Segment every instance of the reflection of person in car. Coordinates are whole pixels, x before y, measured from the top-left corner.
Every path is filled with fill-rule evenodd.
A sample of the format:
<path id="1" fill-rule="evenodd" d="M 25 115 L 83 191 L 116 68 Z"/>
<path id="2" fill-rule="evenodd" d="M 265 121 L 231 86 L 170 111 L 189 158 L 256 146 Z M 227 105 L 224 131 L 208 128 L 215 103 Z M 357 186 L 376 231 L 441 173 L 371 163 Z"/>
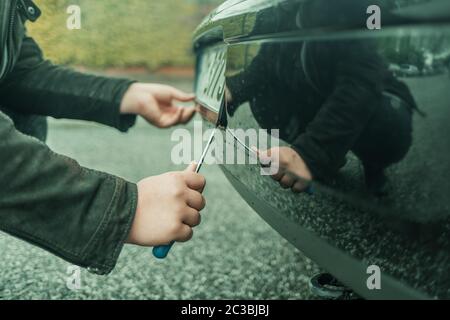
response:
<path id="1" fill-rule="evenodd" d="M 403 159 L 409 150 L 412 140 L 412 111 L 417 108 L 415 102 L 406 85 L 394 78 L 376 51 L 375 43 L 371 40 L 313 41 L 263 44 L 258 54 L 243 72 L 226 80 L 229 98 L 228 113 L 233 114 L 241 102 L 249 101 L 256 120 L 266 129 L 280 128 L 280 137 L 291 144 L 291 148 L 279 148 L 275 154 L 279 154 L 280 172 L 273 177 L 284 187 L 299 192 L 306 188 L 305 179 L 329 180 L 345 163 L 345 156 L 351 150 L 363 163 L 367 185 L 372 191 L 380 192 L 385 183 L 384 168 Z M 352 1 L 326 1 L 327 6 L 321 1 L 304 2 L 299 10 L 288 10 L 280 18 L 280 25 L 294 22 L 300 27 L 324 26 L 338 24 L 333 18 L 344 21 L 340 13 L 345 17 L 360 14 L 364 17 L 364 4 L 347 8 L 342 4 L 356 4 Z M 264 157 L 271 157 L 270 151 L 260 153 Z M 298 12 L 296 17 L 290 12 Z"/>

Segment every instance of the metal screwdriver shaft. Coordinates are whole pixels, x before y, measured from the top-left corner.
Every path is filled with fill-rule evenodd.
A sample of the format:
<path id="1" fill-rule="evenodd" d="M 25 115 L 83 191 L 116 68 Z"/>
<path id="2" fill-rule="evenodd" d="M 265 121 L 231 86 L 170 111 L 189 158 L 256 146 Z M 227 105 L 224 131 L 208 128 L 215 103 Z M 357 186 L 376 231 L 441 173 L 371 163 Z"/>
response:
<path id="1" fill-rule="evenodd" d="M 176 242 L 172 241 L 171 243 L 167 245 L 157 246 L 153 248 L 152 252 L 155 258 L 162 259 L 166 258 L 170 250 L 174 244 Z M 206 157 L 208 151 L 213 142 L 215 137 L 215 133 L 217 128 L 215 128 L 212 133 L 205 148 L 199 161 L 196 168 L 196 173 L 199 173 L 202 166 Z"/>

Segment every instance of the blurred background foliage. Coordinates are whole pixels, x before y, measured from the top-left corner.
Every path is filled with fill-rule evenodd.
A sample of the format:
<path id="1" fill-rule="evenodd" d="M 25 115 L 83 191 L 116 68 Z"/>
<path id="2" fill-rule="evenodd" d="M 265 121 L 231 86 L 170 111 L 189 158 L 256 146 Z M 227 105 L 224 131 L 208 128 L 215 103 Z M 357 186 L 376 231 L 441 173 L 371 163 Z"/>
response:
<path id="1" fill-rule="evenodd" d="M 43 13 L 40 19 L 35 23 L 28 23 L 29 34 L 35 37 L 45 53 L 46 57 L 57 63 L 83 66 L 91 68 L 124 67 L 144 67 L 150 70 L 156 70 L 163 67 L 188 67 L 193 65 L 193 57 L 191 48 L 192 34 L 196 27 L 208 13 L 223 1 L 218 0 L 70 0 L 35 0 L 36 4 L 40 7 Z M 66 11 L 70 5 L 79 5 L 81 9 L 82 30 L 67 30 L 66 23 L 69 16 Z"/>

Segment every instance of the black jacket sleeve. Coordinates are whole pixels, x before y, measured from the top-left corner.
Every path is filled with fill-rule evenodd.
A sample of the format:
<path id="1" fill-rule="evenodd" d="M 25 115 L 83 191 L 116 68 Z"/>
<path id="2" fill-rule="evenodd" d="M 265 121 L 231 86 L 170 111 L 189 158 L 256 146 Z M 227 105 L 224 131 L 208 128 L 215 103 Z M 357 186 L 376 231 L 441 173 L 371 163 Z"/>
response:
<path id="1" fill-rule="evenodd" d="M 305 133 L 299 136 L 293 143 L 293 147 L 303 158 L 316 179 L 327 179 L 333 176 L 342 164 L 347 153 L 352 147 L 374 113 L 377 106 L 381 103 L 384 66 L 381 59 L 376 53 L 376 49 L 371 43 L 357 40 L 355 41 L 344 41 L 337 44 L 312 44 L 306 56 L 306 64 L 316 71 L 310 77 L 321 77 L 316 82 L 316 87 L 322 88 L 323 94 L 328 96 L 311 123 L 307 127 Z M 328 81 L 330 85 L 322 85 Z"/>
<path id="2" fill-rule="evenodd" d="M 81 167 L 73 160 L 54 153 L 44 144 L 35 139 L 20 133 L 14 128 L 12 121 L 0 112 L 0 229 L 5 232 L 41 247 L 57 255 L 70 262 L 88 268 L 92 273 L 107 274 L 113 269 L 130 230 L 136 209 L 137 197 L 137 186 L 113 176 Z"/>
<path id="3" fill-rule="evenodd" d="M 44 59 L 41 50 L 32 38 L 25 36 L 18 60 L 10 75 L 3 81 L 0 87 L 0 99 L 2 106 L 14 111 L 31 114 L 51 116 L 57 118 L 64 118 L 94 121 L 117 128 L 122 131 L 127 131 L 135 122 L 136 117 L 132 115 L 120 115 L 120 104 L 123 96 L 133 81 L 124 79 L 116 79 L 84 74 L 70 69 L 55 65 Z"/>

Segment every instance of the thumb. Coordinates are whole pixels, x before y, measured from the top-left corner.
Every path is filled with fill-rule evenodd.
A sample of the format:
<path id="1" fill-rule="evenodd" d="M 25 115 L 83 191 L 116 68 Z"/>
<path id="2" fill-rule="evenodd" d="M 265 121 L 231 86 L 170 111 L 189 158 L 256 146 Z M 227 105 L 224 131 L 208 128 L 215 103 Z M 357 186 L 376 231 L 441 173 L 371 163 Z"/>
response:
<path id="1" fill-rule="evenodd" d="M 197 164 L 196 162 L 192 162 L 185 170 L 187 172 L 195 172 L 197 168 Z"/>

